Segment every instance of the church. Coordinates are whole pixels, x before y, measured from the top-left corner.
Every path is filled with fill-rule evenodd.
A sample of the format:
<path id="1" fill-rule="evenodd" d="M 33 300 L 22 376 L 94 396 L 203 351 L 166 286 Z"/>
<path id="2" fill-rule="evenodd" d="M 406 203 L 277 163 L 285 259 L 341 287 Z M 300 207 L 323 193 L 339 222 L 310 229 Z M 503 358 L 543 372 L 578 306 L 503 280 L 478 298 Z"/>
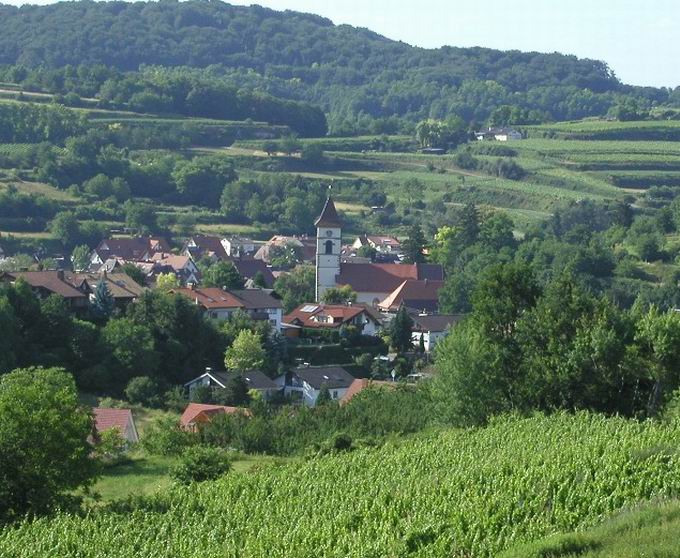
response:
<path id="1" fill-rule="evenodd" d="M 376 306 L 395 292 L 410 286 L 412 291 L 417 290 L 419 286 L 440 287 L 444 279 L 443 267 L 436 264 L 390 264 L 368 263 L 341 263 L 342 235 L 342 223 L 330 193 L 321 212 L 315 223 L 317 230 L 316 275 L 316 300 L 320 301 L 325 291 L 330 288 L 348 285 L 357 293 L 357 302 Z"/>

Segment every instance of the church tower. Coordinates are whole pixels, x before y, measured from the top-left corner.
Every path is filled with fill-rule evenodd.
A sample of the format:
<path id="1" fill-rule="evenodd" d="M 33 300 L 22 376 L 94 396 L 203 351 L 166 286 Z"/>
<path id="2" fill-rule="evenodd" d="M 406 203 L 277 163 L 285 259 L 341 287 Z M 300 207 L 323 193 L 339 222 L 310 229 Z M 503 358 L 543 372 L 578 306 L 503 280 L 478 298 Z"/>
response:
<path id="1" fill-rule="evenodd" d="M 316 275 L 316 300 L 319 301 L 326 290 L 336 286 L 336 276 L 340 274 L 341 236 L 342 225 L 330 193 L 329 194 L 321 213 L 315 223 L 317 230 Z"/>

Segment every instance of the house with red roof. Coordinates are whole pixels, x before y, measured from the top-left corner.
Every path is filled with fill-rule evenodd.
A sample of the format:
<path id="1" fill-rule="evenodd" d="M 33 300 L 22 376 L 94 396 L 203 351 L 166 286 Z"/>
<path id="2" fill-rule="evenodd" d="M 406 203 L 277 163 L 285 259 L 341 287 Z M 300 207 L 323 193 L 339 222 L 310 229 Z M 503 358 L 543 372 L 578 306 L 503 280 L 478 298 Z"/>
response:
<path id="1" fill-rule="evenodd" d="M 163 237 L 133 237 L 131 238 L 113 238 L 102 240 L 91 254 L 91 265 L 93 269 L 97 269 L 109 259 L 113 258 L 128 261 L 143 261 L 150 260 L 153 254 L 161 252 L 170 252 L 170 245 Z"/>
<path id="2" fill-rule="evenodd" d="M 180 425 L 183 429 L 195 432 L 203 425 L 211 422 L 215 416 L 226 414 L 236 414 L 240 413 L 250 417 L 250 410 L 238 407 L 225 406 L 206 404 L 190 403 L 185 409 L 180 419 Z"/>
<path id="3" fill-rule="evenodd" d="M 352 304 L 348 305 L 316 303 L 307 303 L 301 305 L 283 317 L 283 327 L 287 337 L 299 337 L 302 329 L 327 330 L 336 330 L 343 326 L 356 326 L 363 335 L 375 335 L 382 325 L 382 317 L 370 306 L 362 304 Z"/>
<path id="4" fill-rule="evenodd" d="M 108 430 L 117 429 L 122 437 L 129 443 L 137 443 L 139 439 L 136 427 L 132 413 L 130 409 L 106 408 L 97 407 L 92 409 L 95 421 L 95 430 L 98 435 Z"/>
<path id="5" fill-rule="evenodd" d="M 375 388 L 380 388 L 395 389 L 398 384 L 393 381 L 382 381 L 362 378 L 360 379 L 355 379 L 351 384 L 345 393 L 339 401 L 340 405 L 345 405 L 356 395 L 366 389 Z"/>
<path id="6" fill-rule="evenodd" d="M 398 287 L 376 305 L 380 310 L 387 313 L 396 313 L 402 305 L 417 312 L 437 313 L 439 306 L 439 291 L 444 287 L 444 281 L 423 279 L 425 280 L 406 279 Z"/>

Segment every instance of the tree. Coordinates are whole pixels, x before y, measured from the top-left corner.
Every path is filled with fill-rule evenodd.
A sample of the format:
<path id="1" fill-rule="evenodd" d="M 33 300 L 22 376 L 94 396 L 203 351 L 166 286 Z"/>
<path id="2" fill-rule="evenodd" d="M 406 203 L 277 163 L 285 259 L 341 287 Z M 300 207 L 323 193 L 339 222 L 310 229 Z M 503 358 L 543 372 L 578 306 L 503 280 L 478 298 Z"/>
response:
<path id="1" fill-rule="evenodd" d="M 74 271 L 82 271 L 88 268 L 90 261 L 90 249 L 87 245 L 81 244 L 74 248 L 71 254 L 71 261 Z"/>
<path id="2" fill-rule="evenodd" d="M 106 319 L 110 317 L 115 309 L 114 300 L 112 295 L 105 280 L 100 280 L 97 284 L 94 294 L 94 299 L 92 303 L 92 311 L 95 316 L 101 319 Z"/>
<path id="3" fill-rule="evenodd" d="M 213 394 L 213 399 L 215 403 L 228 406 L 244 406 L 248 404 L 250 400 L 249 390 L 248 385 L 244 377 L 241 373 L 234 373 L 229 375 L 224 388 L 215 388 Z"/>
<path id="4" fill-rule="evenodd" d="M 232 262 L 218 261 L 210 266 L 204 273 L 203 278 L 203 284 L 207 287 L 214 287 L 232 290 L 242 289 L 244 285 L 243 279 L 239 274 L 236 268 Z"/>
<path id="5" fill-rule="evenodd" d="M 253 286 L 255 287 L 264 289 L 267 288 L 267 284 L 264 275 L 261 271 L 257 271 L 257 272 L 253 278 Z"/>
<path id="6" fill-rule="evenodd" d="M 282 138 L 279 144 L 282 150 L 289 156 L 298 151 L 302 148 L 302 145 L 298 138 L 296 134 L 291 134 Z"/>
<path id="7" fill-rule="evenodd" d="M 323 384 L 318 395 L 315 403 L 317 407 L 321 407 L 329 404 L 333 401 L 328 387 L 326 384 Z"/>
<path id="8" fill-rule="evenodd" d="M 146 278 L 144 272 L 138 267 L 132 263 L 127 262 L 121 266 L 121 271 L 126 274 L 135 281 L 138 285 L 143 286 L 146 284 Z"/>
<path id="9" fill-rule="evenodd" d="M 402 242 L 402 248 L 404 252 L 406 263 L 424 263 L 426 260 L 424 250 L 427 244 L 426 240 L 421 228 L 418 224 L 413 224 L 409 230 L 408 238 Z"/>
<path id="10" fill-rule="evenodd" d="M 333 287 L 326 290 L 322 296 L 322 301 L 327 304 L 347 304 L 356 302 L 357 297 L 357 293 L 352 289 L 350 285 L 345 285 L 341 287 Z"/>
<path id="11" fill-rule="evenodd" d="M 399 352 L 406 352 L 412 348 L 412 335 L 413 321 L 404 306 L 401 306 L 391 323 L 389 329 L 392 346 Z"/>
<path id="12" fill-rule="evenodd" d="M 133 377 L 129 382 L 125 390 L 126 397 L 130 403 L 156 408 L 161 406 L 161 400 L 160 385 L 156 379 L 146 376 Z"/>
<path id="13" fill-rule="evenodd" d="M 142 325 L 137 324 L 129 318 L 111 319 L 101 331 L 102 340 L 107 351 L 109 362 L 107 368 L 115 371 L 115 376 L 112 380 L 112 390 L 121 392 L 132 377 L 152 374 L 156 371 L 159 361 L 159 356 L 155 349 L 154 339 L 149 329 Z"/>
<path id="14" fill-rule="evenodd" d="M 230 370 L 240 372 L 259 369 L 262 367 L 265 361 L 266 355 L 259 335 L 249 330 L 244 330 L 239 333 L 231 347 L 226 350 L 225 357 L 225 367 Z"/>
<path id="15" fill-rule="evenodd" d="M 461 213 L 458 240 L 465 248 L 477 242 L 480 232 L 480 220 L 478 211 L 476 207 L 473 203 L 467 203 L 464 207 Z"/>
<path id="16" fill-rule="evenodd" d="M 57 239 L 67 248 L 74 246 L 80 240 L 80 232 L 79 223 L 74 213 L 69 211 L 63 211 L 56 214 L 52 221 L 50 223 L 50 229 L 55 238 Z"/>
<path id="17" fill-rule="evenodd" d="M 305 266 L 298 266 L 291 272 L 277 278 L 274 284 L 274 291 L 282 298 L 285 312 L 289 312 L 301 304 L 315 300 L 315 271 L 313 267 Z"/>
<path id="18" fill-rule="evenodd" d="M 73 377 L 61 368 L 29 368 L 19 369 L 0 377 L 0 503 L 0 522 L 14 521 L 24 516 L 44 514 L 73 499 L 72 491 L 92 485 L 98 470 L 97 462 L 90 457 L 91 447 L 87 440 L 92 432 L 92 418 L 81 406 Z"/>
<path id="19" fill-rule="evenodd" d="M 171 272 L 166 273 L 161 273 L 157 276 L 156 281 L 156 288 L 162 291 L 166 292 L 179 287 L 180 285 L 179 280 L 175 274 Z"/>

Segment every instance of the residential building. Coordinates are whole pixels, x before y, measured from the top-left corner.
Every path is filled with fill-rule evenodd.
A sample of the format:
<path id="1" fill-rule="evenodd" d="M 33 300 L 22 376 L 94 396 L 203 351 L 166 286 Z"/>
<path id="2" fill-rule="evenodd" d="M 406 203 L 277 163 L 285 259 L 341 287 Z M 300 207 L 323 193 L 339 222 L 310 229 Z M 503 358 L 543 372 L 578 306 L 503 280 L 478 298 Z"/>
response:
<path id="1" fill-rule="evenodd" d="M 134 419 L 130 409 L 106 408 L 97 407 L 92 409 L 95 421 L 95 431 L 98 436 L 108 430 L 117 429 L 124 440 L 130 443 L 137 443 L 139 439 Z"/>
<path id="2" fill-rule="evenodd" d="M 154 276 L 160 273 L 173 273 L 183 285 L 191 283 L 198 284 L 200 277 L 200 273 L 198 268 L 190 256 L 182 255 L 177 255 L 163 252 L 159 252 L 151 255 L 150 262 L 154 263 L 153 272 Z"/>
<path id="3" fill-rule="evenodd" d="M 257 370 L 252 370 L 241 374 L 246 382 L 249 390 L 253 390 L 257 392 L 266 400 L 268 400 L 281 389 L 275 382 L 262 372 Z M 185 384 L 190 394 L 197 386 L 207 386 L 215 388 L 225 388 L 228 383 L 230 378 L 235 373 L 217 372 L 207 368 L 205 373 Z"/>
<path id="4" fill-rule="evenodd" d="M 235 237 L 222 238 L 221 243 L 228 257 L 236 258 L 248 255 L 252 255 L 256 252 L 257 244 L 252 239 Z"/>
<path id="5" fill-rule="evenodd" d="M 290 337 L 298 337 L 302 329 L 326 329 L 331 330 L 338 329 L 343 326 L 356 326 L 363 335 L 375 336 L 382 325 L 382 318 L 372 307 L 362 304 L 353 304 L 349 305 L 314 303 L 306 303 L 298 307 L 283 317 L 283 325 L 286 335 Z"/>
<path id="6" fill-rule="evenodd" d="M 427 312 L 432 313 L 438 311 L 439 305 L 438 295 L 444 285 L 444 281 L 438 280 L 431 280 L 425 279 L 421 280 L 407 279 L 402 282 L 396 289 L 376 305 L 380 310 L 387 313 L 396 313 L 402 305 L 419 312 Z"/>
<path id="7" fill-rule="evenodd" d="M 191 257 L 196 261 L 206 257 L 215 260 L 224 260 L 228 259 L 228 255 L 222 243 L 222 239 L 216 236 L 198 235 L 194 235 L 187 240 L 182 250 L 182 254 Z"/>
<path id="8" fill-rule="evenodd" d="M 368 235 L 364 235 L 357 237 L 352 246 L 355 250 L 365 246 L 369 246 L 382 253 L 396 254 L 401 252 L 401 244 L 399 240 L 392 236 Z"/>
<path id="9" fill-rule="evenodd" d="M 204 404 L 194 403 L 190 403 L 185 409 L 180 419 L 180 426 L 186 430 L 195 432 L 202 426 L 212 421 L 215 416 L 223 414 L 234 414 L 241 413 L 250 417 L 250 413 L 247 409 L 236 407 Z"/>
<path id="10" fill-rule="evenodd" d="M 462 314 L 418 314 L 411 316 L 413 320 L 412 339 L 414 347 L 419 347 L 421 336 L 423 340 L 423 345 L 426 352 L 430 352 L 436 345 L 440 341 L 449 333 L 450 329 L 459 323 L 466 316 Z"/>
<path id="11" fill-rule="evenodd" d="M 268 241 L 258 249 L 254 256 L 255 259 L 261 260 L 269 264 L 271 263 L 271 252 L 273 247 L 284 248 L 289 246 L 296 250 L 303 263 L 311 263 L 315 261 L 316 253 L 316 243 L 315 239 L 305 236 L 295 236 L 275 235 Z"/>
<path id="12" fill-rule="evenodd" d="M 311 366 L 307 367 L 300 367 L 290 371 L 274 380 L 279 387 L 283 389 L 284 394 L 292 400 L 313 408 L 321 392 L 325 387 L 329 392 L 332 399 L 339 400 L 345 395 L 355 378 L 341 366 Z"/>
<path id="13" fill-rule="evenodd" d="M 160 237 L 134 237 L 130 238 L 113 238 L 102 240 L 91 254 L 91 265 L 97 269 L 109 258 L 115 258 L 127 261 L 143 261 L 150 260 L 155 253 L 170 251 L 170 246 L 164 238 Z"/>
<path id="14" fill-rule="evenodd" d="M 486 130 L 480 131 L 475 133 L 475 136 L 478 141 L 500 141 L 504 142 L 512 140 L 518 140 L 522 139 L 522 134 L 518 131 L 512 128 L 503 127 L 495 128 L 490 127 Z"/>
<path id="15" fill-rule="evenodd" d="M 20 279 L 26 282 L 31 288 L 34 293 L 40 298 L 46 298 L 53 294 L 59 295 L 66 300 L 71 308 L 76 309 L 85 309 L 88 305 L 88 295 L 84 292 L 76 288 L 71 282 L 66 280 L 66 275 L 64 271 L 60 270 L 52 270 L 48 271 L 40 271 L 6 272 L 0 273 L 0 279 L 4 282 L 13 284 Z"/>
<path id="16" fill-rule="evenodd" d="M 201 288 L 190 286 L 185 288 L 179 288 L 172 291 L 183 295 L 192 300 L 196 305 L 201 307 L 209 318 L 220 320 L 225 320 L 230 318 L 232 314 L 240 310 L 250 315 L 255 320 L 267 320 L 277 331 L 281 331 L 282 315 L 282 304 L 280 300 L 272 296 L 271 291 L 260 289 L 226 290 L 218 288 Z"/>
<path id="17" fill-rule="evenodd" d="M 398 384 L 393 381 L 381 381 L 364 378 L 360 378 L 353 381 L 348 389 L 339 401 L 340 405 L 345 405 L 356 395 L 365 389 L 374 388 L 378 388 L 395 389 Z"/>

